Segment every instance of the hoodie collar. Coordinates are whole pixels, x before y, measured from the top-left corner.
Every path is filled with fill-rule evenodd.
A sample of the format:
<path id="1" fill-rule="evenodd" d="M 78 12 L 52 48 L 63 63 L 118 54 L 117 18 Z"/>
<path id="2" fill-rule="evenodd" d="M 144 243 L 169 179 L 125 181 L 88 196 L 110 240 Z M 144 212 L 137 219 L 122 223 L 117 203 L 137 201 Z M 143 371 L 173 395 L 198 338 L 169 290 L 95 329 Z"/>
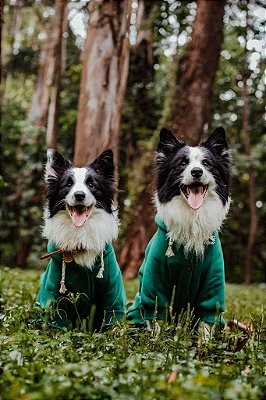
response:
<path id="1" fill-rule="evenodd" d="M 159 228 L 166 232 L 168 232 L 168 230 L 165 224 L 160 218 L 157 214 L 155 217 L 155 222 Z"/>

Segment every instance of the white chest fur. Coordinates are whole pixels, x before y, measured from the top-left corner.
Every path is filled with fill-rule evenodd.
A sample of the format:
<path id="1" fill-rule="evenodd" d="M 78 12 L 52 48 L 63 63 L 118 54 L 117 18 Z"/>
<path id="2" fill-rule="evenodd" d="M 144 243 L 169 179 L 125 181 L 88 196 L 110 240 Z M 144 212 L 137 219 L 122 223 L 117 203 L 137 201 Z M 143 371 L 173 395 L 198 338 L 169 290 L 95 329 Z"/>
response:
<path id="1" fill-rule="evenodd" d="M 61 211 L 51 218 L 49 218 L 49 214 L 47 209 L 44 210 L 44 217 L 43 236 L 49 240 L 55 243 L 58 248 L 68 251 L 85 250 L 75 255 L 74 256 L 75 261 L 80 265 L 90 268 L 92 267 L 97 256 L 104 250 L 105 246 L 117 237 L 118 233 L 118 220 L 115 215 L 108 213 L 102 209 L 94 208 L 87 222 L 81 227 L 75 227 L 66 211 Z"/>
<path id="2" fill-rule="evenodd" d="M 218 195 L 210 193 L 202 206 L 197 211 L 190 208 L 185 200 L 182 196 L 176 196 L 166 203 L 160 203 L 156 195 L 155 199 L 158 215 L 165 224 L 169 232 L 169 237 L 179 245 L 183 245 L 186 254 L 194 251 L 199 258 L 203 257 L 205 245 L 214 232 L 220 229 L 222 224 L 225 219 L 229 209 L 230 199 L 224 207 Z"/>

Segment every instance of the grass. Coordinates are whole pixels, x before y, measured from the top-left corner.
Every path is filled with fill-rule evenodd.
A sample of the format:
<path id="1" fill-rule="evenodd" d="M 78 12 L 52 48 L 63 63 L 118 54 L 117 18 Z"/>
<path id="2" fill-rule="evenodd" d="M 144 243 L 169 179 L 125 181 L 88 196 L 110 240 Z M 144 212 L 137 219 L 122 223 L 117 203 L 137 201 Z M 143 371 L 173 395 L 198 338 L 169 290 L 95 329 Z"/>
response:
<path id="1" fill-rule="evenodd" d="M 264 399 L 266 395 L 265 376 L 265 341 L 263 335 L 263 303 L 265 303 L 265 289 L 259 286 L 227 285 L 227 311 L 224 316 L 228 319 L 234 318 L 251 323 L 251 331 L 247 344 L 238 352 L 236 344 L 239 333 L 222 333 L 219 338 L 214 338 L 196 347 L 195 334 L 189 328 L 189 324 L 184 322 L 183 326 L 163 325 L 159 336 L 154 332 L 139 332 L 125 324 L 118 325 L 105 333 L 96 333 L 73 331 L 60 331 L 46 326 L 40 327 L 35 322 L 38 316 L 32 306 L 38 285 L 39 272 L 31 270 L 25 271 L 2 268 L 0 272 L 1 276 L 1 317 L 0 399 L 6 400 L 87 399 L 143 400 L 156 399 L 207 400 Z M 137 288 L 137 281 L 126 282 L 128 298 L 132 300 Z"/>

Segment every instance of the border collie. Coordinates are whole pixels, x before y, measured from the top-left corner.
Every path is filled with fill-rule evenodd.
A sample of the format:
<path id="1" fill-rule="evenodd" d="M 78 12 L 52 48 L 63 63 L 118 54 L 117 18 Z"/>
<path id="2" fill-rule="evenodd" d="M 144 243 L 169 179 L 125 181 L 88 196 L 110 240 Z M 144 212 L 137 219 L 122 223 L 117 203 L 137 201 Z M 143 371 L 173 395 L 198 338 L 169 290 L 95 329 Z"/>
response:
<path id="1" fill-rule="evenodd" d="M 179 245 L 183 245 L 186 254 L 194 250 L 198 257 L 203 257 L 205 246 L 215 231 L 219 230 L 228 212 L 230 204 L 230 158 L 224 129 L 220 126 L 210 136 L 197 147 L 191 147 L 180 141 L 167 129 L 162 129 L 156 157 L 157 173 L 157 189 L 155 197 L 156 208 L 159 216 L 165 223 L 169 231 L 169 237 Z"/>
<path id="2" fill-rule="evenodd" d="M 164 320 L 168 310 L 176 321 L 182 311 L 186 310 L 189 304 L 194 313 L 195 321 L 203 321 L 200 325 L 203 329 L 206 337 L 205 327 L 216 323 L 217 317 L 224 324 L 221 314 L 224 310 L 224 262 L 218 232 L 228 212 L 230 204 L 229 188 L 230 180 L 230 159 L 224 128 L 218 128 L 204 141 L 198 147 L 191 147 L 179 141 L 170 130 L 163 128 L 160 133 L 160 139 L 156 154 L 156 185 L 155 202 L 157 210 L 155 221 L 158 226 L 157 232 L 153 236 L 146 249 L 145 258 L 139 272 L 140 286 L 134 302 L 127 312 L 128 321 L 138 324 L 148 324 L 153 320 Z"/>
<path id="3" fill-rule="evenodd" d="M 90 268 L 93 266 L 95 259 L 104 249 L 107 244 L 117 237 L 118 233 L 118 220 L 112 204 L 114 198 L 115 190 L 114 186 L 115 182 L 113 158 L 112 150 L 108 150 L 104 152 L 92 162 L 85 167 L 81 168 L 75 168 L 71 163 L 55 150 L 48 150 L 47 154 L 48 160 L 46 166 L 45 178 L 47 189 L 45 197 L 47 202 L 44 211 L 44 219 L 43 236 L 49 240 L 55 243 L 58 248 L 63 249 L 68 252 L 73 252 L 74 260 L 79 264 Z"/>
<path id="4" fill-rule="evenodd" d="M 48 253 L 41 258 L 51 257 L 46 270 L 40 278 L 40 285 L 35 304 L 40 307 L 45 315 L 50 304 L 54 305 L 48 323 L 59 328 L 75 326 L 87 321 L 96 329 L 104 328 L 112 325 L 123 318 L 126 298 L 121 274 L 111 242 L 118 236 L 118 220 L 113 207 L 115 192 L 115 172 L 112 151 L 108 150 L 99 155 L 95 160 L 82 168 L 76 168 L 66 159 L 55 150 L 48 150 L 45 177 L 46 185 L 43 234 L 48 240 Z M 91 315 L 93 304 L 95 308 Z M 73 296 L 77 299 L 73 302 Z"/>

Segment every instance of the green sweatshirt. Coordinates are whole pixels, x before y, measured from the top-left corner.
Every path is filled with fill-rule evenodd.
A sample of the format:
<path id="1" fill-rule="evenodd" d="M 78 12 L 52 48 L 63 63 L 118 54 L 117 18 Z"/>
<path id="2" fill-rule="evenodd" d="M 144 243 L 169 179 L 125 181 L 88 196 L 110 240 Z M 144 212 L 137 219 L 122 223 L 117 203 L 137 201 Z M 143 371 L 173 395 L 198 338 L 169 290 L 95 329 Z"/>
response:
<path id="1" fill-rule="evenodd" d="M 108 244 L 103 252 L 104 269 L 103 278 L 96 277 L 101 267 L 100 256 L 96 259 L 94 266 L 90 269 L 79 265 L 74 261 L 66 263 L 65 284 L 67 291 L 64 295 L 59 293 L 62 270 L 62 254 L 57 254 L 52 256 L 45 272 L 41 275 L 39 291 L 36 298 L 36 305 L 41 307 L 44 312 L 50 303 L 54 304 L 55 314 L 54 318 L 50 323 L 59 328 L 67 327 L 70 321 L 74 327 L 78 317 L 82 320 L 89 317 L 92 312 L 92 304 L 96 307 L 93 313 L 93 329 L 100 329 L 104 319 L 104 325 L 108 326 L 113 324 L 115 319 L 121 320 L 124 314 L 126 299 L 121 272 L 116 260 L 115 254 L 112 245 Z M 80 294 L 75 305 L 70 300 L 69 293 Z M 49 241 L 48 246 L 48 252 L 50 253 L 56 250 L 55 244 Z"/>
<path id="2" fill-rule="evenodd" d="M 166 311 L 170 305 L 174 290 L 175 295 L 173 301 L 173 314 L 178 316 L 182 310 L 186 310 L 189 303 L 190 309 L 194 309 L 195 322 L 199 319 L 208 323 L 215 323 L 217 319 L 217 310 L 221 313 L 224 309 L 225 286 L 224 277 L 224 264 L 222 251 L 220 242 L 217 231 L 215 234 L 215 242 L 206 246 L 204 256 L 202 260 L 196 259 L 194 255 L 185 256 L 183 246 L 177 247 L 175 242 L 173 245 L 174 256 L 168 257 L 165 254 L 169 244 L 169 240 L 167 236 L 167 228 L 157 215 L 154 221 L 158 224 L 158 229 L 148 245 L 146 251 L 144 261 L 139 271 L 139 278 L 140 286 L 134 302 L 127 312 L 127 320 L 137 324 L 143 324 L 145 320 L 164 320 Z M 223 318 L 220 322 L 224 323 Z M 155 318 L 155 309 L 157 312 Z"/>

